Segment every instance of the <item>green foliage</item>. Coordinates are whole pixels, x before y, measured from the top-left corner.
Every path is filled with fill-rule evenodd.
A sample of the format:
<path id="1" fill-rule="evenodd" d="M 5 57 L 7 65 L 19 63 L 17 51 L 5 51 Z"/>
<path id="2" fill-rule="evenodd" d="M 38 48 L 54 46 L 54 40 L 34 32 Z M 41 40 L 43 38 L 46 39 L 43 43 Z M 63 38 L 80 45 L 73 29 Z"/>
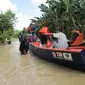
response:
<path id="1" fill-rule="evenodd" d="M 17 36 L 22 32 L 19 30 L 14 30 L 14 34 L 13 37 L 15 38 L 19 37 Z"/>
<path id="2" fill-rule="evenodd" d="M 0 30 L 0 41 L 2 41 L 4 43 L 7 36 L 5 31 L 2 33 Z"/>
<path id="3" fill-rule="evenodd" d="M 38 32 L 40 28 L 44 25 L 44 26 L 48 26 L 48 27 L 51 32 L 56 32 L 54 31 L 58 29 L 62 29 L 62 30 L 67 36 L 69 39 L 71 36 L 71 31 L 72 27 L 76 26 L 80 26 L 83 36 L 85 32 L 85 0 L 47 0 L 47 2 L 45 2 L 49 5 L 47 6 L 43 4 L 42 3 L 39 7 L 42 12 L 42 16 L 41 17 L 37 17 L 36 19 L 36 17 L 33 19 L 31 19 L 33 23 L 35 23 L 38 29 L 37 30 Z"/>
<path id="4" fill-rule="evenodd" d="M 11 40 L 11 38 L 12 38 L 14 34 L 14 30 L 12 29 L 8 29 L 10 30 L 7 30 L 5 35 L 8 35 L 6 36 L 7 40 Z"/>
<path id="5" fill-rule="evenodd" d="M 14 32 L 14 26 L 17 21 L 17 18 L 15 13 L 14 13 L 10 10 L 7 11 L 3 13 L 4 12 L 1 12 L 0 17 L 0 41 L 3 41 L 3 43 L 6 39 L 11 40 L 12 36 L 13 38 Z"/>

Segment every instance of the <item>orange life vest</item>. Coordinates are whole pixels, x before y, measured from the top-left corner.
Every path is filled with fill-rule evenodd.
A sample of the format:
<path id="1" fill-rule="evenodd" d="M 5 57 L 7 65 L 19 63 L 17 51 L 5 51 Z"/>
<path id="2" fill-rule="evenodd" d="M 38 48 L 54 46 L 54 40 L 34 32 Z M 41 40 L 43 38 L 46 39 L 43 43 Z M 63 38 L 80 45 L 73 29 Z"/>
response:
<path id="1" fill-rule="evenodd" d="M 49 31 L 47 27 L 42 27 L 39 32 L 40 34 L 49 33 Z"/>
<path id="2" fill-rule="evenodd" d="M 82 34 L 78 31 L 73 31 L 79 35 L 76 39 L 71 45 L 72 46 L 74 46 L 82 43 L 83 38 Z"/>

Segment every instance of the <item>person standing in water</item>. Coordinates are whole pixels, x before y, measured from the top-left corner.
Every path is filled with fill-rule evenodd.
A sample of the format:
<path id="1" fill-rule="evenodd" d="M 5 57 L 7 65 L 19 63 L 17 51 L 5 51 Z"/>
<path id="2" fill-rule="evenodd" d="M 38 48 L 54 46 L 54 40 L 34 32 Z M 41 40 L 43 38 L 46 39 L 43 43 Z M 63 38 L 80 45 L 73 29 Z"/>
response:
<path id="1" fill-rule="evenodd" d="M 26 29 L 24 28 L 22 32 L 23 33 L 20 33 L 18 37 L 20 42 L 20 44 L 19 48 L 21 55 L 25 55 L 24 54 L 26 55 L 27 53 L 26 49 L 27 51 L 26 46 L 26 41 L 24 37 L 24 34 L 26 34 Z"/>

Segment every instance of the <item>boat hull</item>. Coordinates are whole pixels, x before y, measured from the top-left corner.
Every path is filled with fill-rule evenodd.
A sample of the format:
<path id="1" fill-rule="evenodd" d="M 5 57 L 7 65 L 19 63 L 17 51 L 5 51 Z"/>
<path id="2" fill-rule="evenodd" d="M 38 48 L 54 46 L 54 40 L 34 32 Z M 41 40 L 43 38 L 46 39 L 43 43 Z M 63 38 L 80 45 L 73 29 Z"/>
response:
<path id="1" fill-rule="evenodd" d="M 85 70 L 85 50 L 81 49 L 75 49 L 71 48 L 65 49 L 58 49 L 44 48 L 34 45 L 36 44 L 30 43 L 30 46 L 29 46 L 32 52 L 34 53 L 41 58 L 45 59 L 46 60 L 51 61 L 58 64 L 73 68 L 78 69 L 80 69 Z"/>

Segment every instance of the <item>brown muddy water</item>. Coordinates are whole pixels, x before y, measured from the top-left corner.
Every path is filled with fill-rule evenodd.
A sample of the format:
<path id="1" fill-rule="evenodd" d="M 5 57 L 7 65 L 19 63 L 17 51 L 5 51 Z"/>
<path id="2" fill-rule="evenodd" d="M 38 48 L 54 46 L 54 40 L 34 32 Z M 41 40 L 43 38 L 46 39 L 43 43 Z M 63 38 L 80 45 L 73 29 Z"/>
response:
<path id="1" fill-rule="evenodd" d="M 85 85 L 85 72 L 76 71 L 68 68 L 51 63 L 44 60 L 39 59 L 39 58 L 33 55 L 31 51 L 29 51 L 28 55 L 24 56 L 20 55 L 19 50 L 18 51 L 19 44 L 18 40 L 16 40 L 10 45 L 0 45 L 0 85 Z"/>

